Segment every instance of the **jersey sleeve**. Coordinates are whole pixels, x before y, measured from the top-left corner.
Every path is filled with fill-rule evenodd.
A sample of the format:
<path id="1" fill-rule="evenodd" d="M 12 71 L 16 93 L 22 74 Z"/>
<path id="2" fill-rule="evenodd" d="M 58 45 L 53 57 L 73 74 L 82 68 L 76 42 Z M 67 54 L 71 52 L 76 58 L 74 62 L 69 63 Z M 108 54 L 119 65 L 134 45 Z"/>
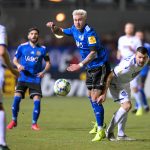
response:
<path id="1" fill-rule="evenodd" d="M 89 31 L 87 34 L 87 38 L 88 46 L 91 47 L 96 47 L 97 43 L 97 37 L 94 31 Z"/>
<path id="2" fill-rule="evenodd" d="M 113 71 L 115 75 L 115 76 L 119 77 L 118 76 L 127 72 L 130 70 L 130 63 L 127 59 L 122 61 L 113 69 Z"/>
<path id="3" fill-rule="evenodd" d="M 0 45 L 3 45 L 7 46 L 7 39 L 6 28 L 4 26 L 0 26 Z"/>
<path id="4" fill-rule="evenodd" d="M 67 29 L 63 29 L 63 33 L 69 36 L 72 36 L 73 35 L 72 28 L 65 28 Z"/>
<path id="5" fill-rule="evenodd" d="M 18 60 L 21 56 L 22 54 L 22 46 L 20 45 L 17 49 L 15 55 L 15 56 Z"/>

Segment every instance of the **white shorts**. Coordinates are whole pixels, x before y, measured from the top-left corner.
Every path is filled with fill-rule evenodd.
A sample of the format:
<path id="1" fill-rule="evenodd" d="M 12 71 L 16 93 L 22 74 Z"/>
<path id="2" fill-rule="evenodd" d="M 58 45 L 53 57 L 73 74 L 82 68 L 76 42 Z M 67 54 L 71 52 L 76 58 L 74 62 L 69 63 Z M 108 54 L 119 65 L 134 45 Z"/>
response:
<path id="1" fill-rule="evenodd" d="M 110 88 L 109 86 L 110 93 L 112 96 L 114 100 L 114 102 L 125 103 L 123 102 L 130 101 L 131 96 L 130 83 L 126 84 L 121 84 L 111 83 Z"/>

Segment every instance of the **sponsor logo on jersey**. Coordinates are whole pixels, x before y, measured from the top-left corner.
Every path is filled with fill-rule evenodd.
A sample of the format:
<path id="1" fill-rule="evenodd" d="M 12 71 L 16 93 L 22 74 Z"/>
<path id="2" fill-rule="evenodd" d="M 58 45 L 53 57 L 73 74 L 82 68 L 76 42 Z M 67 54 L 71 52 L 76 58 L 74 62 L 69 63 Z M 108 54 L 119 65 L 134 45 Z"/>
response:
<path id="1" fill-rule="evenodd" d="M 94 36 L 90 36 L 89 38 L 88 36 L 88 40 L 89 44 L 95 44 L 96 42 L 96 38 Z"/>
<path id="2" fill-rule="evenodd" d="M 25 56 L 25 60 L 31 62 L 37 62 L 38 61 L 38 57 L 29 56 Z"/>
<path id="3" fill-rule="evenodd" d="M 83 48 L 82 42 L 76 41 L 76 43 L 77 47 L 82 48 Z"/>

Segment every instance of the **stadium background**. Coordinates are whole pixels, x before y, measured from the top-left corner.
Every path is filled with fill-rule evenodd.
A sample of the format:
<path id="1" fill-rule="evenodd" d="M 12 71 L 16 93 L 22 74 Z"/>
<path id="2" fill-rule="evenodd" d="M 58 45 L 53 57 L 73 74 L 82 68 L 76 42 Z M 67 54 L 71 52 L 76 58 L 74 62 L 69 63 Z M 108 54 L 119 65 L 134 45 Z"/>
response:
<path id="1" fill-rule="evenodd" d="M 147 41 L 150 42 L 150 23 L 149 19 L 150 13 L 150 0 L 65 0 L 58 2 L 54 2 L 55 0 L 4 0 L 0 0 L 0 8 L 2 12 L 2 15 L 0 19 L 0 23 L 6 25 L 8 32 L 9 47 L 8 48 L 12 60 L 16 49 L 19 44 L 26 41 L 26 36 L 28 28 L 33 26 L 37 26 L 40 30 L 40 36 L 41 34 L 40 43 L 46 45 L 50 55 L 52 66 L 50 72 L 46 74 L 42 81 L 43 96 L 49 96 L 53 95 L 53 85 L 56 79 L 61 78 L 65 78 L 69 79 L 72 85 L 72 88 L 69 96 L 84 96 L 86 95 L 84 82 L 85 78 L 85 73 L 81 71 L 77 73 L 70 73 L 66 72 L 66 68 L 69 63 L 77 63 L 81 60 L 78 52 L 72 39 L 66 37 L 62 39 L 57 39 L 53 36 L 51 32 L 45 25 L 47 21 L 54 21 L 58 25 L 64 27 L 68 27 L 72 25 L 72 11 L 77 8 L 82 8 L 87 10 L 88 14 L 88 22 L 91 26 L 95 28 L 100 37 L 101 37 L 102 41 L 108 49 L 110 54 L 110 60 L 112 68 L 117 62 L 116 57 L 117 43 L 118 37 L 123 34 L 123 30 L 125 22 L 131 22 L 135 23 L 136 29 L 140 29 L 144 30 L 146 37 Z M 13 95 L 15 83 L 15 80 L 7 69 L 6 74 L 4 89 L 6 94 Z M 146 88 L 145 88 L 147 96 L 150 97 L 149 89 L 150 87 L 150 73 L 146 83 Z M 65 15 L 64 19 L 61 14 L 57 19 L 56 17 L 59 13 L 63 13 Z"/>

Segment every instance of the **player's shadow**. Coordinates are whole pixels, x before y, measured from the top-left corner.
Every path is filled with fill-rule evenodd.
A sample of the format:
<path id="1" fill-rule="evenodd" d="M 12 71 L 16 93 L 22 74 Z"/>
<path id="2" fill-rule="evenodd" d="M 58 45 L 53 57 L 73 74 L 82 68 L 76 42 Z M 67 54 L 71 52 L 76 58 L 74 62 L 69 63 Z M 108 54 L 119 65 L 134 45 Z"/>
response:
<path id="1" fill-rule="evenodd" d="M 150 142 L 150 139 L 136 139 L 135 142 Z"/>

